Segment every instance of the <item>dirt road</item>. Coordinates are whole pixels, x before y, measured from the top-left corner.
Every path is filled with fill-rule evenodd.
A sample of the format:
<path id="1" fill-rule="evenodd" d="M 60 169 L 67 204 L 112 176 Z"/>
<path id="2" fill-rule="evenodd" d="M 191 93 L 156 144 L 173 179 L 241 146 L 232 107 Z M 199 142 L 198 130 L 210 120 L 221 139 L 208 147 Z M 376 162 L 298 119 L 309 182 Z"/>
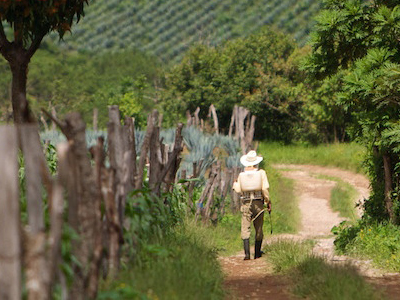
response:
<path id="1" fill-rule="evenodd" d="M 383 274 L 379 271 L 372 268 L 368 262 L 352 259 L 334 254 L 333 241 L 334 239 L 330 231 L 333 226 L 339 223 L 344 219 L 330 209 L 329 202 L 331 190 L 336 182 L 316 176 L 321 175 L 338 178 L 352 185 L 359 192 L 353 202 L 359 202 L 368 197 L 369 193 L 369 182 L 364 176 L 335 168 L 306 165 L 275 165 L 274 167 L 281 170 L 283 176 L 294 179 L 295 183 L 295 192 L 298 197 L 299 208 L 301 212 L 301 227 L 297 235 L 275 235 L 264 241 L 267 243 L 274 239 L 283 238 L 289 238 L 298 240 L 307 239 L 313 239 L 317 242 L 313 252 L 322 255 L 333 262 L 352 261 L 366 278 L 379 288 L 385 289 L 390 299 L 400 299 L 400 278 L 398 274 Z M 226 299 L 272 299 L 276 300 L 291 299 L 298 299 L 290 293 L 290 282 L 284 277 L 273 274 L 272 270 L 265 259 L 243 261 L 243 254 L 239 253 L 234 256 L 226 257 L 219 259 L 226 274 L 225 286 L 232 291 Z"/>

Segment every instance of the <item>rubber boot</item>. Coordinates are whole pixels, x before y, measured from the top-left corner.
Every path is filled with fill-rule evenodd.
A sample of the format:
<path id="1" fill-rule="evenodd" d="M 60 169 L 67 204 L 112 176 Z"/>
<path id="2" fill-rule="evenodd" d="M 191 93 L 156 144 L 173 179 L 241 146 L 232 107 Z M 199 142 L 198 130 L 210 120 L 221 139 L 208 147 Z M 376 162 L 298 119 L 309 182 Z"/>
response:
<path id="1" fill-rule="evenodd" d="M 244 260 L 250 260 L 250 246 L 249 239 L 244 239 L 243 241 L 244 247 L 244 251 L 245 255 Z"/>
<path id="2" fill-rule="evenodd" d="M 261 247 L 262 245 L 262 239 L 261 241 L 257 241 L 256 239 L 255 244 L 255 252 L 254 259 L 260 258 L 262 255 Z"/>

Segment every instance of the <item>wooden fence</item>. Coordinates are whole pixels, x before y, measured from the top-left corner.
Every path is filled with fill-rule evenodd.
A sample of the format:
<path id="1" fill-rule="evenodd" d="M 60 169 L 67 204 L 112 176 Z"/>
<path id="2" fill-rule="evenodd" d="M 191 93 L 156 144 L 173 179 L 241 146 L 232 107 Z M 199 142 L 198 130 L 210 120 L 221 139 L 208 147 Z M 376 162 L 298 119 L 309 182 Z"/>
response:
<path id="1" fill-rule="evenodd" d="M 159 116 L 157 111 L 153 111 L 148 118 L 147 127 L 138 158 L 136 147 L 134 121 L 130 118 L 126 118 L 122 126 L 118 107 L 112 105 L 109 109 L 108 138 L 108 152 L 105 151 L 105 142 L 102 137 L 98 138 L 97 144 L 88 150 L 85 135 L 86 126 L 79 113 L 70 113 L 61 121 L 51 116 L 68 141 L 57 145 L 58 168 L 56 176 L 51 175 L 44 156 L 37 125 L 0 126 L 0 164 L 3 173 L 0 182 L 0 299 L 21 299 L 22 286 L 25 285 L 28 299 L 51 299 L 52 291 L 56 283 L 60 284 L 64 299 L 96 299 L 100 276 L 115 276 L 119 270 L 125 210 L 128 191 L 143 189 L 144 170 L 147 169 L 148 183 L 152 193 L 158 196 L 164 191 L 169 191 L 175 182 L 183 147 L 182 124 L 177 125 L 173 147 L 164 144 L 160 137 Z M 216 209 L 214 204 L 216 193 L 220 199 L 225 199 L 239 170 L 235 169 L 221 169 L 221 163 L 216 163 L 211 170 L 196 211 L 197 219 L 200 215 L 209 220 L 216 213 L 225 213 L 225 202 L 221 201 Z M 61 243 L 63 228 L 65 220 L 80 238 L 71 240 L 71 253 L 78 260 L 71 265 L 74 274 L 72 285 L 67 288 L 64 276 L 58 267 L 62 261 L 61 252 Z M 18 174 L 20 166 L 18 153 L 21 148 L 26 181 L 20 187 Z M 182 173 L 184 178 L 198 177 L 200 162 L 194 164 L 193 174 Z M 194 182 L 188 182 L 189 205 L 192 201 Z M 20 203 L 26 203 L 27 220 L 22 220 Z M 238 210 L 238 199 L 234 198 L 232 209 Z M 211 112 L 216 121 L 215 110 Z M 106 268 L 100 268 L 105 261 Z M 24 284 L 21 276 L 24 272 Z M 26 199 L 21 202 L 21 196 Z"/>

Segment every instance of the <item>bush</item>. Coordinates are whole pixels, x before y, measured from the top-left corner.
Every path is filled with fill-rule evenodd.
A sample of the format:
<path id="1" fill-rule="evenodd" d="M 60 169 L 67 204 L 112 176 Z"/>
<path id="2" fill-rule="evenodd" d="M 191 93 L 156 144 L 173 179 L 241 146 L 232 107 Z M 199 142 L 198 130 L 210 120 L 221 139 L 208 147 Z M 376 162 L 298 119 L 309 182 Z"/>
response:
<path id="1" fill-rule="evenodd" d="M 372 222 L 362 219 L 353 226 L 343 222 L 338 226 L 333 228 L 333 233 L 337 235 L 335 242 L 336 249 L 339 253 L 348 254 L 364 259 L 372 259 L 373 264 L 377 267 L 396 272 L 400 272 L 400 227 L 389 223 L 382 223 Z"/>

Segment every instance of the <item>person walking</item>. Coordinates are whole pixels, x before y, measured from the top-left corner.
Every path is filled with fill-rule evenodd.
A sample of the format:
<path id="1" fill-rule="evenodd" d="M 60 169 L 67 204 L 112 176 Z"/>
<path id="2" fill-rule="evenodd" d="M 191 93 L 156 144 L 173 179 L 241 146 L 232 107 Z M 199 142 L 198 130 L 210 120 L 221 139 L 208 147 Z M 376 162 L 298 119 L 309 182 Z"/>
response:
<path id="1" fill-rule="evenodd" d="M 240 195 L 241 203 L 241 207 L 240 209 L 242 214 L 241 225 L 241 237 L 243 241 L 245 255 L 244 260 L 250 260 L 250 243 L 251 223 L 253 223 L 255 230 L 255 250 L 254 259 L 260 258 L 262 254 L 261 249 L 263 237 L 263 222 L 265 208 L 269 213 L 271 210 L 271 204 L 269 196 L 269 182 L 265 171 L 261 169 L 258 169 L 258 165 L 263 159 L 263 157 L 257 155 L 256 151 L 252 150 L 240 158 L 240 162 L 244 167 L 244 171 L 239 174 L 237 179 L 233 185 L 233 189 Z"/>

